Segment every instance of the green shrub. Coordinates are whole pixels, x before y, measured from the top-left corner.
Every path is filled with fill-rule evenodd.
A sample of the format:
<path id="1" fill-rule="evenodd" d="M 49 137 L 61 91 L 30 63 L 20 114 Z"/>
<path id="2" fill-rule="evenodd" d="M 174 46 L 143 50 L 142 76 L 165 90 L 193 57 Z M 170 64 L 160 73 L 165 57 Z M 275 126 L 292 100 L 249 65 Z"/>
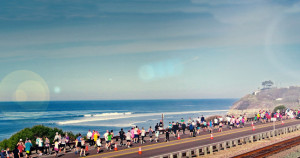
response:
<path id="1" fill-rule="evenodd" d="M 44 138 L 44 137 L 48 137 L 50 140 L 51 142 L 54 138 L 56 133 L 57 132 L 63 136 L 65 132 L 64 132 L 60 129 L 47 127 L 43 125 L 37 125 L 30 128 L 26 128 L 20 131 L 13 135 L 8 139 L 4 139 L 4 140 L 0 142 L 0 148 L 6 149 L 8 146 L 10 149 L 14 149 L 15 146 L 15 144 L 16 146 L 20 139 L 23 139 L 24 142 L 26 138 L 27 138 L 31 140 L 33 145 L 35 145 L 36 136 Z M 75 135 L 71 132 L 67 132 L 71 140 L 73 140 L 75 139 Z"/>
<path id="2" fill-rule="evenodd" d="M 281 112 L 287 109 L 286 108 L 284 105 L 280 105 L 274 108 L 274 112 L 277 112 L 279 110 Z"/>

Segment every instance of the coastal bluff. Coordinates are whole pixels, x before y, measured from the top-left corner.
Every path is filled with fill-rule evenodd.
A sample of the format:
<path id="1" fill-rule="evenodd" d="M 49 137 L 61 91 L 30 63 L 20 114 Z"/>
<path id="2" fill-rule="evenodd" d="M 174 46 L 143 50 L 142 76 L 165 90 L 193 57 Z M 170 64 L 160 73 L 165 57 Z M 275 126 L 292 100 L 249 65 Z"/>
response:
<path id="1" fill-rule="evenodd" d="M 264 110 L 273 111 L 273 110 L 276 106 L 283 105 L 288 108 L 295 109 L 296 109 L 300 108 L 300 86 L 291 86 L 287 88 L 274 88 L 262 89 L 254 92 L 245 96 L 236 102 L 232 105 L 229 111 L 229 114 L 234 114 L 249 113 L 249 114 L 258 112 L 260 110 Z"/>

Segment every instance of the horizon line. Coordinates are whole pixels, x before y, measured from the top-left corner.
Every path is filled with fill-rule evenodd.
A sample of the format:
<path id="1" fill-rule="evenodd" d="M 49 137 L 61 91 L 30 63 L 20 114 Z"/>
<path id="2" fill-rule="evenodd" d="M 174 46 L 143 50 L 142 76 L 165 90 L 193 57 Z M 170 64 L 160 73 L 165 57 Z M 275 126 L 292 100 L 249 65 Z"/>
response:
<path id="1" fill-rule="evenodd" d="M 57 100 L 41 101 L 34 100 L 30 101 L 0 101 L 0 103 L 9 102 L 61 102 L 76 101 L 80 102 L 85 101 L 144 101 L 161 100 L 205 100 L 222 99 L 239 99 L 237 98 L 185 98 L 177 99 L 171 98 L 173 99 L 167 98 L 163 98 L 165 99 L 101 99 L 97 100 L 99 99 L 91 100 Z"/>

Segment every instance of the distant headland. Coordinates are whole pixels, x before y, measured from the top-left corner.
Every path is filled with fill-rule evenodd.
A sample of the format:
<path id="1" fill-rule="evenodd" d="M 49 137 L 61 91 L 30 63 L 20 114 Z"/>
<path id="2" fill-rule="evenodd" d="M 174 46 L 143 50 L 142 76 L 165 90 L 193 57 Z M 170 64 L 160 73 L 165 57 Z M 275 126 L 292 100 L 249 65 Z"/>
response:
<path id="1" fill-rule="evenodd" d="M 271 81 L 266 81 L 262 83 L 263 87 L 263 88 L 253 92 L 252 94 L 248 94 L 233 104 L 229 111 L 229 113 L 236 114 L 234 113 L 248 112 L 246 113 L 256 112 L 260 110 L 264 110 L 273 111 L 276 106 L 284 105 L 287 108 L 293 109 L 297 109 L 300 108 L 300 86 L 292 86 L 284 88 L 281 88 L 273 87 L 273 82 Z"/>

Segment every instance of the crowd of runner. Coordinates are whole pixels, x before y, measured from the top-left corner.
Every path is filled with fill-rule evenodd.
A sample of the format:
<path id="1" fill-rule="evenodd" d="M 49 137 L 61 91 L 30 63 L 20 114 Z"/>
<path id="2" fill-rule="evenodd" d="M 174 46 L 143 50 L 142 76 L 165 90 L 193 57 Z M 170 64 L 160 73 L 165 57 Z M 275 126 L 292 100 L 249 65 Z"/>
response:
<path id="1" fill-rule="evenodd" d="M 70 137 L 66 134 L 63 136 L 57 133 L 51 142 L 47 137 L 44 138 L 36 137 L 35 149 L 37 154 L 42 155 L 49 155 L 54 153 L 57 157 L 59 152 L 66 152 L 67 146 L 69 150 L 75 150 L 75 154 L 79 154 L 79 156 L 85 157 L 89 147 L 95 147 L 98 154 L 102 150 L 111 150 L 117 146 L 125 146 L 128 148 L 138 143 L 142 144 L 147 142 L 145 141 L 154 142 L 159 142 L 161 139 L 160 135 L 164 135 L 163 141 L 170 142 L 170 135 L 175 137 L 180 137 L 179 133 L 181 130 L 183 135 L 188 134 L 192 137 L 195 137 L 203 132 L 207 132 L 211 133 L 216 132 L 222 132 L 223 126 L 230 129 L 237 128 L 243 128 L 248 121 L 247 114 L 242 115 L 228 115 L 225 117 L 218 117 L 208 120 L 203 116 L 193 119 L 189 118 L 186 122 L 183 118 L 177 122 L 169 122 L 164 130 L 162 120 L 152 128 L 151 126 L 147 129 L 136 126 L 126 131 L 122 129 L 117 133 L 115 134 L 113 130 L 107 130 L 103 135 L 105 142 L 102 141 L 100 133 L 95 130 L 88 130 L 87 134 L 83 136 L 79 133 L 78 137 L 71 143 Z M 280 112 L 272 112 L 261 110 L 255 114 L 255 116 L 251 122 L 255 124 L 259 122 L 261 123 L 265 123 L 273 121 L 279 121 L 287 119 L 292 119 L 300 114 L 300 109 L 299 111 L 288 109 L 286 111 Z M 12 151 L 8 148 L 0 152 L 0 157 L 2 158 L 9 157 L 20 158 L 24 157 L 23 152 L 25 152 L 25 157 L 30 158 L 33 145 L 30 139 L 26 139 L 25 142 L 21 139 Z M 145 138 L 146 136 L 150 138 L 147 141 Z"/>

